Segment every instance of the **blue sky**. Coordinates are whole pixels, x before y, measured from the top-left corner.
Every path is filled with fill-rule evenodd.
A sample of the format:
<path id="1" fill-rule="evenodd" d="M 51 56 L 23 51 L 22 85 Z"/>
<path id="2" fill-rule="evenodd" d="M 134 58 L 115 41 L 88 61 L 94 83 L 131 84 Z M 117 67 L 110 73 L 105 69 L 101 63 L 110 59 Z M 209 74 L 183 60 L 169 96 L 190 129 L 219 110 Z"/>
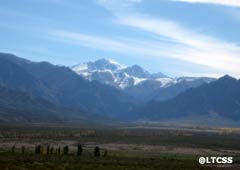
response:
<path id="1" fill-rule="evenodd" d="M 55 64 L 71 66 L 79 63 L 102 58 L 110 58 L 122 64 L 127 65 L 139 64 L 151 72 L 162 72 L 172 77 L 181 76 L 204 76 L 219 77 L 225 74 L 240 78 L 240 1 L 236 0 L 125 0 L 16 0 L 0 0 L 1 4 L 0 9 L 0 34 L 1 42 L 0 51 L 12 53 L 22 57 L 37 61 L 49 61 Z"/>

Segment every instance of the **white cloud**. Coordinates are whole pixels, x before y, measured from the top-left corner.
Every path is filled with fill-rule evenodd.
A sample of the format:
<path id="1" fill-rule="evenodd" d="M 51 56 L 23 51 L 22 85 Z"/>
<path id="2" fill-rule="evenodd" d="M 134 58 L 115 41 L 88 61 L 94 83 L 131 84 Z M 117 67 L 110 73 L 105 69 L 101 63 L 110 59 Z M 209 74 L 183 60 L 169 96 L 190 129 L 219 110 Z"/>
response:
<path id="1" fill-rule="evenodd" d="M 170 0 L 173 1 L 185 2 L 190 3 L 204 3 L 213 4 L 220 5 L 229 6 L 236 7 L 240 7 L 240 1 L 238 0 Z"/>
<path id="2" fill-rule="evenodd" d="M 187 28 L 177 22 L 160 18 L 156 18 L 143 14 L 131 13 L 131 10 L 125 14 L 124 9 L 113 2 L 120 2 L 121 0 L 99 0 L 99 3 L 112 12 L 116 17 L 115 23 L 126 26 L 127 28 L 132 27 L 137 31 L 150 33 L 153 35 L 153 39 L 139 39 L 139 37 L 118 38 L 114 37 L 108 38 L 99 36 L 80 33 L 66 31 L 56 30 L 51 31 L 51 36 L 54 40 L 76 45 L 88 47 L 108 51 L 112 51 L 132 55 L 137 55 L 159 59 L 163 60 L 167 58 L 176 59 L 176 62 L 181 61 L 188 63 L 192 63 L 196 67 L 200 66 L 206 69 L 202 71 L 202 76 L 213 75 L 219 76 L 225 74 L 229 74 L 233 76 L 240 77 L 240 71 L 239 67 L 240 63 L 240 46 L 237 44 L 229 42 L 207 35 L 202 32 Z M 122 0 L 127 3 L 120 4 L 129 6 L 130 0 Z M 199 72 L 192 72 L 187 75 L 199 75 Z M 176 72 L 184 72 L 176 68 L 175 68 Z"/>
<path id="3" fill-rule="evenodd" d="M 167 47 L 168 49 L 166 56 L 193 63 L 193 64 L 198 65 L 202 65 L 218 71 L 213 74 L 221 73 L 230 74 L 234 76 L 240 77 L 240 70 L 238 69 L 240 64 L 240 46 L 235 43 L 229 42 L 204 34 L 203 32 L 195 31 L 192 29 L 187 28 L 177 22 L 160 18 L 154 18 L 148 15 L 144 14 L 140 14 L 134 10 L 127 10 L 127 12 L 124 12 L 125 9 L 120 7 L 113 3 L 110 10 L 115 15 L 116 19 L 115 23 L 135 28 L 136 31 L 141 31 L 148 32 L 154 34 L 154 39 L 159 39 L 163 37 L 173 44 L 161 42 L 162 45 Z M 235 6 L 240 5 L 240 1 L 228 0 L 229 1 L 219 0 L 175 0 L 180 1 L 210 3 L 215 3 Z M 122 12 L 119 12 L 119 8 L 121 8 Z M 178 50 L 176 52 L 176 45 Z M 160 47 L 158 51 L 161 51 Z"/>
<path id="4" fill-rule="evenodd" d="M 163 61 L 167 57 L 175 58 L 177 60 L 183 60 L 187 62 L 191 62 L 200 65 L 206 66 L 207 70 L 218 70 L 220 71 L 210 72 L 204 70 L 201 75 L 200 73 L 185 72 L 184 75 L 199 76 L 199 75 L 206 76 L 213 75 L 218 77 L 222 75 L 227 73 L 236 76 L 240 77 L 239 69 L 237 69 L 240 63 L 235 60 L 229 60 L 217 54 L 213 53 L 209 54 L 206 52 L 196 49 L 191 48 L 178 43 L 168 43 L 159 41 L 149 40 L 142 41 L 126 38 L 122 39 L 116 38 L 109 38 L 98 36 L 86 34 L 57 30 L 52 30 L 50 34 L 51 39 L 60 42 L 67 43 L 73 45 L 83 46 L 91 48 L 98 49 L 106 51 L 111 51 L 129 55 L 134 55 L 151 57 L 153 59 L 163 59 Z M 218 55 L 212 58 L 208 56 L 212 54 L 213 55 Z M 179 73 L 183 71 L 178 70 Z"/>
<path id="5" fill-rule="evenodd" d="M 102 5 L 111 4 L 116 4 L 116 3 L 120 4 L 124 4 L 129 3 L 127 4 L 132 3 L 140 3 L 144 0 L 98 0 L 96 1 Z"/>
<path id="6" fill-rule="evenodd" d="M 126 13 L 131 12 L 133 11 L 136 4 L 139 4 L 144 1 L 142 0 L 96 0 L 97 3 L 102 6 L 108 10 L 113 12 L 115 14 Z"/>
<path id="7" fill-rule="evenodd" d="M 153 56 L 164 56 L 168 54 L 169 48 L 179 50 L 177 44 L 169 44 L 168 46 L 164 43 L 157 41 L 140 41 L 132 39 L 126 38 L 108 38 L 99 36 L 80 33 L 66 31 L 58 30 L 51 30 L 49 36 L 50 34 L 49 38 L 56 41 L 82 46 L 108 51 L 121 52 L 119 53 L 130 54 L 146 55 Z"/>
<path id="8" fill-rule="evenodd" d="M 224 71 L 230 74 L 240 77 L 240 70 L 238 69 L 240 64 L 240 48 L 237 44 L 226 42 L 222 40 L 209 36 L 203 34 L 198 32 L 194 32 L 174 22 L 166 20 L 149 18 L 151 17 L 122 16 L 122 17 L 118 19 L 118 23 L 121 24 L 137 28 L 137 29 L 153 33 L 157 36 L 163 36 L 168 38 L 174 42 L 179 44 L 178 47 L 180 50 L 177 57 L 173 52 L 171 48 L 169 49 L 168 56 L 191 62 L 197 64 L 204 65 L 216 69 Z"/>

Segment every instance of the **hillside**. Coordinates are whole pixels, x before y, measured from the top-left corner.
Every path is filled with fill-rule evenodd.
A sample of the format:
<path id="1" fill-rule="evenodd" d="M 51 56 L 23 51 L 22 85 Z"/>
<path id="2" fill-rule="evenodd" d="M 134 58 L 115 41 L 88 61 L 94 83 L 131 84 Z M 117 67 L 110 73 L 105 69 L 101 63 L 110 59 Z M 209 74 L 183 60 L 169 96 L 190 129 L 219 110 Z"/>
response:
<path id="1" fill-rule="evenodd" d="M 84 79 L 80 76 L 67 67 L 53 65 L 47 62 L 33 62 L 14 56 L 15 55 L 0 53 L 0 63 L 9 63 L 10 67 L 5 67 L 1 68 L 0 76 L 1 84 L 14 90 L 18 90 L 30 92 L 37 96 L 43 97 L 44 99 L 49 101 L 57 105 L 68 108 L 73 109 L 80 110 L 84 112 L 98 114 L 105 116 L 116 117 L 120 118 L 125 116 L 123 115 L 130 111 L 136 106 L 136 102 L 127 95 L 121 91 L 113 87 L 108 86 L 102 84 L 95 81 L 90 82 L 90 81 Z M 6 74 L 10 74 L 6 76 Z"/>
<path id="2" fill-rule="evenodd" d="M 176 97 L 167 101 L 162 102 L 154 101 L 149 102 L 148 104 L 134 111 L 134 113 L 138 118 L 142 119 L 155 120 L 155 121 L 160 120 L 181 119 L 180 118 L 202 115 L 207 115 L 214 114 L 227 120 L 233 120 L 240 121 L 240 80 L 237 80 L 229 76 L 225 76 L 209 84 L 204 84 L 199 87 L 193 88 L 186 91 L 180 94 Z"/>

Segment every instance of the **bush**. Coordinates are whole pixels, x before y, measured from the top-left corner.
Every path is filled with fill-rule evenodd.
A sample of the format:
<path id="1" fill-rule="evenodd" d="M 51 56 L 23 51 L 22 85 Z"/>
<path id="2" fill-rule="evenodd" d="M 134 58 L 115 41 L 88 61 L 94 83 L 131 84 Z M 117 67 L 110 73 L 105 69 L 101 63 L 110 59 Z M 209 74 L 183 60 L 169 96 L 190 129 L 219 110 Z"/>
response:
<path id="1" fill-rule="evenodd" d="M 57 150 L 56 150 L 58 155 L 61 155 L 61 147 L 59 146 Z"/>
<path id="2" fill-rule="evenodd" d="M 41 154 L 41 145 L 37 145 L 36 147 L 35 145 L 35 154 Z"/>
<path id="3" fill-rule="evenodd" d="M 63 149 L 63 153 L 64 155 L 68 155 L 69 149 L 70 148 L 66 145 Z"/>
<path id="4" fill-rule="evenodd" d="M 16 147 L 14 146 L 16 145 L 12 146 L 11 151 L 13 153 L 15 153 Z"/>
<path id="5" fill-rule="evenodd" d="M 95 157 L 99 157 L 100 155 L 100 149 L 97 145 L 97 147 L 95 147 L 94 151 L 94 155 Z"/>
<path id="6" fill-rule="evenodd" d="M 25 152 L 25 147 L 23 145 L 21 148 L 21 153 L 24 154 Z"/>
<path id="7" fill-rule="evenodd" d="M 50 147 L 51 146 L 47 145 L 47 151 L 46 152 L 48 156 L 50 153 Z"/>
<path id="8" fill-rule="evenodd" d="M 81 156 L 83 151 L 82 145 L 80 144 L 78 144 L 77 149 L 77 156 Z"/>
<path id="9" fill-rule="evenodd" d="M 51 147 L 50 152 L 50 154 L 54 154 L 54 147 Z"/>

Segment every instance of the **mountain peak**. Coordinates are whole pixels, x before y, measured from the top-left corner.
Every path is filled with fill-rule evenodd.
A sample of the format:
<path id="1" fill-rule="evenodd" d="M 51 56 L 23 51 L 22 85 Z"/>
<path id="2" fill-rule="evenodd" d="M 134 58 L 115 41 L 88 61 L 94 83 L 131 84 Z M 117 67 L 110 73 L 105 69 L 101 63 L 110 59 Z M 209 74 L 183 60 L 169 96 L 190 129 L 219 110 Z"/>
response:
<path id="1" fill-rule="evenodd" d="M 160 72 L 151 74 L 146 70 L 139 65 L 137 64 L 127 67 L 123 66 L 117 62 L 111 59 L 102 58 L 95 61 L 93 61 L 77 65 L 72 67 L 72 70 L 86 79 L 92 81 L 92 80 L 96 80 L 104 84 L 110 85 L 116 87 L 120 89 L 127 89 L 127 88 L 135 86 L 142 83 L 141 87 L 151 84 L 151 85 L 160 87 L 168 87 L 166 86 L 172 85 L 179 82 L 177 78 L 172 78 L 167 76 Z M 188 77 L 190 78 L 186 78 L 182 77 L 184 78 L 179 78 L 179 80 L 192 81 L 196 80 L 196 78 Z M 208 80 L 203 80 L 204 83 Z M 211 80 L 207 81 L 210 82 Z"/>
<path id="2" fill-rule="evenodd" d="M 228 75 L 224 75 L 224 76 L 218 79 L 217 81 L 225 81 L 223 82 L 227 81 L 225 82 L 233 81 L 231 82 L 236 81 L 238 80 L 236 79 L 235 78 Z"/>
<path id="3" fill-rule="evenodd" d="M 153 79 L 162 78 L 168 78 L 168 76 L 160 72 L 155 73 L 151 74 L 151 76 Z"/>
<path id="4" fill-rule="evenodd" d="M 125 72 L 130 75 L 133 76 L 140 78 L 148 78 L 150 75 L 150 73 L 142 68 L 142 67 L 136 64 L 132 66 L 124 69 Z"/>
<path id="5" fill-rule="evenodd" d="M 112 59 L 106 58 L 103 58 L 99 59 L 93 62 L 98 63 L 103 63 L 110 64 L 121 65 L 119 63 Z"/>
<path id="6" fill-rule="evenodd" d="M 97 60 L 85 63 L 83 63 L 72 66 L 72 69 L 79 74 L 83 73 L 81 72 L 91 71 L 89 72 L 96 71 L 105 71 L 109 70 L 114 71 L 119 70 L 124 68 L 126 68 L 117 62 L 111 59 L 107 59 L 103 58 Z"/>
<path id="7" fill-rule="evenodd" d="M 111 59 L 107 59 L 103 58 L 104 59 L 100 59 L 93 62 L 88 62 L 87 64 L 89 69 L 96 70 L 118 70 L 124 68 L 124 66 L 123 66 L 117 62 Z"/>
<path id="8" fill-rule="evenodd" d="M 137 64 L 135 64 L 131 66 L 132 68 L 141 69 L 143 70 L 143 68 Z"/>

